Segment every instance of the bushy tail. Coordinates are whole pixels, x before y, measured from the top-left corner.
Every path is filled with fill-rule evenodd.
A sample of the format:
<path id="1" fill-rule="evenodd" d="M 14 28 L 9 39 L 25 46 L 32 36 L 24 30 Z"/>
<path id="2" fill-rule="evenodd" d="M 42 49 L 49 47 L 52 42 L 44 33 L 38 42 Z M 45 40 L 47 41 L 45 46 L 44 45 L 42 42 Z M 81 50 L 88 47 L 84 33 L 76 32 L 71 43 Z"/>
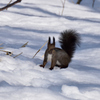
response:
<path id="1" fill-rule="evenodd" d="M 71 58 L 72 58 L 77 46 L 81 45 L 80 44 L 80 35 L 74 30 L 66 30 L 62 32 L 61 31 L 61 35 L 59 39 L 59 40 L 61 47 L 70 57 Z"/>

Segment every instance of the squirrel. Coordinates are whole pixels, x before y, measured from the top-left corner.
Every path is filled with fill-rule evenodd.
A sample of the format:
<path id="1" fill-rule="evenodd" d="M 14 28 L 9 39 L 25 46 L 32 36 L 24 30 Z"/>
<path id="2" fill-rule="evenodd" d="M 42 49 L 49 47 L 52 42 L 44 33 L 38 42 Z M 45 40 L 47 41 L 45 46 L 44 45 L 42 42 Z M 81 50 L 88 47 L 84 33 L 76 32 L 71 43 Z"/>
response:
<path id="1" fill-rule="evenodd" d="M 69 29 L 71 30 L 66 30 L 62 32 L 61 33 L 59 39 L 59 41 L 61 48 L 59 48 L 55 47 L 55 39 L 53 36 L 53 43 L 51 43 L 51 38 L 49 37 L 47 45 L 47 48 L 45 52 L 44 57 L 43 64 L 39 66 L 42 67 L 44 68 L 47 62 L 50 61 L 51 61 L 51 67 L 49 69 L 51 70 L 55 67 L 53 66 L 57 66 L 61 68 L 67 68 L 69 64 L 70 63 L 75 51 L 78 45 L 79 47 L 80 45 L 80 36 L 75 30 Z"/>

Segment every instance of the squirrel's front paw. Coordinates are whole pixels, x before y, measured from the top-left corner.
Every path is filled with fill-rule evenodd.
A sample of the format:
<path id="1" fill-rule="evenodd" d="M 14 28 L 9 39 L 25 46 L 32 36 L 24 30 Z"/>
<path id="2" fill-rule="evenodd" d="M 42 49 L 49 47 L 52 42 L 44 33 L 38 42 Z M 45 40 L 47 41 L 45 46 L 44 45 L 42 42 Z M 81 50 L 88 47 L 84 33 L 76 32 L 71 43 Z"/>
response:
<path id="1" fill-rule="evenodd" d="M 44 66 L 42 65 L 39 66 L 44 68 Z"/>

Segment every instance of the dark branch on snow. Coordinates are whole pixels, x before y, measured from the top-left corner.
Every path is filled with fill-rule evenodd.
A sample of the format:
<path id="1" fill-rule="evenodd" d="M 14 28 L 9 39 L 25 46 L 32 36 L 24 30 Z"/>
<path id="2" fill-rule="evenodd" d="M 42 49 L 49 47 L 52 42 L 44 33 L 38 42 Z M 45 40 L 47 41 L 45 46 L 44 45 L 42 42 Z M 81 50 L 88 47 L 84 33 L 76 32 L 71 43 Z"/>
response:
<path id="1" fill-rule="evenodd" d="M 18 3 L 22 1 L 23 0 L 18 0 L 14 2 L 10 4 L 9 4 L 2 8 L 0 8 L 0 11 L 4 10 Z"/>

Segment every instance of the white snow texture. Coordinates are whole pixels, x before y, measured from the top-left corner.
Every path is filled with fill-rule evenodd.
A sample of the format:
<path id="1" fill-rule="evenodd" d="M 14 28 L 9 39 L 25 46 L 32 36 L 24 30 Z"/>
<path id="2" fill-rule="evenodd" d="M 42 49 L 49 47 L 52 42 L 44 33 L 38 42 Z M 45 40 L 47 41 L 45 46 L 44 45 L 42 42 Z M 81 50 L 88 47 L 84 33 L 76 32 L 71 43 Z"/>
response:
<path id="1" fill-rule="evenodd" d="M 3 49 L 0 49 L 0 100 L 99 100 L 100 98 L 100 0 L 95 0 L 94 8 L 92 8 L 92 4 L 93 0 L 82 0 L 81 5 L 75 4 L 78 0 L 66 0 L 64 10 L 62 15 L 61 15 L 63 8 L 61 0 L 21 0 L 23 1 L 11 7 L 6 10 L 0 11 L 0 44 L 3 43 L 0 47 L 3 47 Z M 55 67 L 51 72 L 50 67 L 50 62 L 43 68 L 39 66 L 43 61 L 43 56 L 46 49 L 47 45 L 44 46 L 40 52 L 36 55 L 34 59 L 32 59 L 33 56 L 48 39 L 49 36 L 52 37 L 54 36 L 56 40 L 56 47 L 60 47 L 59 42 L 59 33 L 67 29 L 74 29 L 80 34 L 81 38 L 81 46 L 76 50 L 73 58 L 71 63 L 70 63 L 68 68 L 62 69 Z M 11 0 L 0 0 L 0 8 L 4 7 Z M 7 54 L 1 50 L 9 51 L 13 52 L 13 56 L 5 55 Z M 24 48 L 20 48 L 25 42 L 29 42 Z M 12 57 L 22 52 L 22 54 L 15 58 Z M 13 2 L 17 0 L 12 0 Z"/>

